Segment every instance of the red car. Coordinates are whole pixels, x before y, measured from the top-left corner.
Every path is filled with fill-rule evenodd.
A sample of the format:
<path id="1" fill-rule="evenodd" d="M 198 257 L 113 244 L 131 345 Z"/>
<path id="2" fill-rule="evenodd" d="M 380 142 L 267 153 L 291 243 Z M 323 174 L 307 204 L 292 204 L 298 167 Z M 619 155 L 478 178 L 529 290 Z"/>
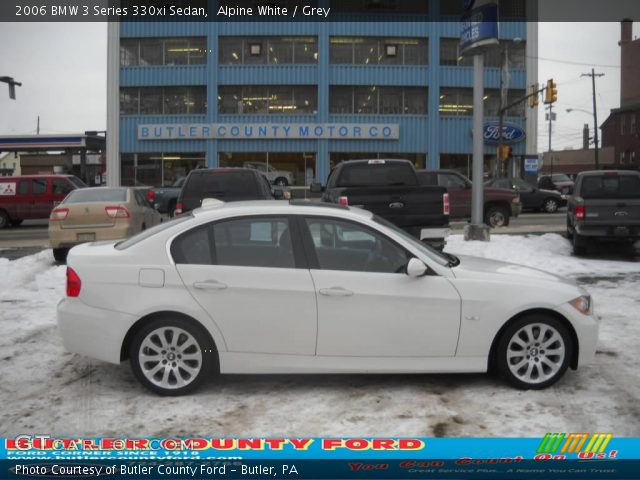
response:
<path id="1" fill-rule="evenodd" d="M 450 204 L 450 219 L 463 219 L 471 217 L 472 201 L 472 183 L 467 177 L 455 171 L 449 170 L 417 170 L 420 182 L 424 185 L 436 185 L 448 188 Z M 484 222 L 491 227 L 499 227 L 508 225 L 511 217 L 517 217 L 522 209 L 519 195 L 511 189 L 493 188 L 484 187 Z"/>
<path id="2" fill-rule="evenodd" d="M 75 189 L 88 186 L 78 178 L 72 175 L 41 174 L 43 175 L 33 175 L 6 177 L 0 177 L 0 228 L 4 228 L 10 225 L 18 226 L 26 219 L 47 219 L 55 205 L 63 200 L 69 192 Z"/>

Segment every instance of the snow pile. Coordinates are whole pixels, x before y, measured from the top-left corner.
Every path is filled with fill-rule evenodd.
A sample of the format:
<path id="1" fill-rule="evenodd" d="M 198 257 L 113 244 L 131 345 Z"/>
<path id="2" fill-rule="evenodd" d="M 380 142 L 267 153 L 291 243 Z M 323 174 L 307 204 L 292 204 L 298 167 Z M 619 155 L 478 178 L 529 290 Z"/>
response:
<path id="1" fill-rule="evenodd" d="M 181 435 L 236 436 L 543 436 L 547 431 L 609 432 L 622 436 L 638 436 L 640 412 L 640 358 L 640 263 L 609 254 L 591 258 L 572 258 L 568 241 L 559 235 L 523 236 L 495 235 L 490 242 L 464 242 L 461 236 L 451 236 L 447 251 L 509 261 L 576 278 L 593 294 L 601 332 L 595 364 L 569 372 L 558 385 L 543 391 L 517 391 L 489 375 L 332 375 L 225 376 L 213 379 L 189 398 L 166 398 L 153 395 L 138 384 L 127 365 L 111 365 L 64 352 L 55 324 L 55 306 L 65 292 L 65 267 L 54 265 L 50 250 L 14 261 L 0 260 L 0 379 L 1 431 L 6 437 L 29 432 L 86 436 L 177 436 Z"/>

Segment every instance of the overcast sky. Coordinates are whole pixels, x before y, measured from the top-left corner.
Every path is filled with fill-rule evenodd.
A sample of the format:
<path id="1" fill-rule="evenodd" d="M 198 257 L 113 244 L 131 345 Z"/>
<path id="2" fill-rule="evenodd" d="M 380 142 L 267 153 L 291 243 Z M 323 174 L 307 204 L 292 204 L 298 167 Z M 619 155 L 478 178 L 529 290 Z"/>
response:
<path id="1" fill-rule="evenodd" d="M 39 114 L 41 133 L 82 132 L 86 130 L 104 130 L 106 126 L 106 67 L 107 23 L 0 23 L 0 76 L 11 76 L 24 84 L 17 89 L 17 100 L 9 100 L 7 86 L 0 82 L 0 135 L 35 134 Z M 554 125 L 553 148 L 580 147 L 582 142 L 582 128 L 584 123 L 589 123 L 592 135 L 593 117 L 580 111 L 566 113 L 567 107 L 592 111 L 592 90 L 590 77 L 581 78 L 581 74 L 590 72 L 592 67 L 606 76 L 596 79 L 599 124 L 607 118 L 610 109 L 619 107 L 620 86 L 620 23 L 539 23 L 539 78 L 540 84 L 553 77 L 558 83 L 558 101 L 554 107 L 559 117 Z M 539 124 L 538 151 L 546 151 L 548 147 L 547 125 L 544 120 L 544 108 L 539 107 Z M 638 35 L 638 27 L 634 24 L 634 34 Z"/>

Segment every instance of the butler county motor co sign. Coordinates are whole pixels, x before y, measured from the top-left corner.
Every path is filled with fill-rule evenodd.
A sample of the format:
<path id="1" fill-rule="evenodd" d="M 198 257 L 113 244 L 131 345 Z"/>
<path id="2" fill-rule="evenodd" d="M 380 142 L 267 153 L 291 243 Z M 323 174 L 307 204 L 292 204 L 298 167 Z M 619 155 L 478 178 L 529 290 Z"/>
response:
<path id="1" fill-rule="evenodd" d="M 223 124 L 155 124 L 138 126 L 138 140 L 186 140 L 209 139 L 310 139 L 395 140 L 399 139 L 399 124 L 351 124 L 329 123 L 265 123 L 245 124 L 225 123 Z"/>

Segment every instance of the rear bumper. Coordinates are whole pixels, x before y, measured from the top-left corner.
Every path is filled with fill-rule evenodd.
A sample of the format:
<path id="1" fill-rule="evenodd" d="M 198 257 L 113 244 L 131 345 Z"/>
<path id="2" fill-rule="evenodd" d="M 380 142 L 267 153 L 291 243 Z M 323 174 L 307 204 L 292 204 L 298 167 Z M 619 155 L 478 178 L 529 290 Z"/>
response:
<path id="1" fill-rule="evenodd" d="M 630 240 L 640 240 L 640 224 L 636 225 L 599 225 L 595 226 L 591 225 L 580 225 L 579 223 L 575 225 L 575 231 L 581 236 L 605 240 L 619 240 L 623 241 Z"/>
<path id="2" fill-rule="evenodd" d="M 57 304 L 57 324 L 66 350 L 93 358 L 116 364 L 120 364 L 120 356 L 122 343 L 128 330 L 136 321 L 136 317 L 118 312 L 96 308 L 87 305 L 77 298 L 64 298 Z"/>

